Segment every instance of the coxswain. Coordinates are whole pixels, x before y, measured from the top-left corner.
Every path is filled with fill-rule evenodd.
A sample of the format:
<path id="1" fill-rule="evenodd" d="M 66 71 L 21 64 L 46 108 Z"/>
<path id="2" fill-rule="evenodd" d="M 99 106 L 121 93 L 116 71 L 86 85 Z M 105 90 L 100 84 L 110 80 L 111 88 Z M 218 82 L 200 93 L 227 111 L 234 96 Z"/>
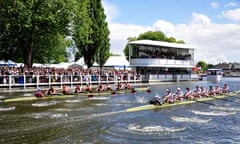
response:
<path id="1" fill-rule="evenodd" d="M 56 92 L 55 88 L 51 85 L 49 89 L 46 91 L 46 95 L 52 95 L 56 94 Z"/>
<path id="2" fill-rule="evenodd" d="M 184 95 L 181 89 L 182 88 L 177 88 L 176 92 L 174 93 L 175 97 L 175 101 L 176 100 L 182 101 L 184 97 Z"/>
<path id="3" fill-rule="evenodd" d="M 192 93 L 192 92 L 189 87 L 187 87 L 184 94 L 184 98 L 189 100 L 193 100 L 194 98 L 193 94 Z"/>
<path id="4" fill-rule="evenodd" d="M 36 97 L 44 97 L 44 94 L 42 92 L 40 88 L 38 88 L 34 94 Z"/>
<path id="5" fill-rule="evenodd" d="M 82 93 L 83 91 L 82 92 L 82 87 L 79 85 L 78 84 L 75 88 L 74 93 Z"/>
<path id="6" fill-rule="evenodd" d="M 149 104 L 157 105 L 161 105 L 162 104 L 161 99 L 159 95 L 155 95 L 157 96 L 153 96 L 155 97 L 149 101 Z"/>
<path id="7" fill-rule="evenodd" d="M 62 92 L 64 95 L 69 94 L 70 94 L 70 92 L 69 88 L 65 85 L 63 85 Z"/>
<path id="8" fill-rule="evenodd" d="M 166 89 L 166 92 L 164 96 L 163 97 L 163 102 L 170 103 L 174 103 L 174 99 L 175 101 L 174 96 L 171 92 L 170 89 Z"/>
<path id="9" fill-rule="evenodd" d="M 229 86 L 226 84 L 225 83 L 222 89 L 222 93 L 227 94 L 225 93 L 229 93 Z"/>

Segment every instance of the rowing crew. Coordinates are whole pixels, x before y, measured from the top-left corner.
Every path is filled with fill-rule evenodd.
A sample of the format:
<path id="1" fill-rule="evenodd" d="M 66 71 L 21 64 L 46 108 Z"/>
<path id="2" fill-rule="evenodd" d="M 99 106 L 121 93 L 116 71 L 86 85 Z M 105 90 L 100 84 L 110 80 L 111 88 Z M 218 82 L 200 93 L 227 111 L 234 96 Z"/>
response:
<path id="1" fill-rule="evenodd" d="M 93 92 L 93 89 L 91 85 L 89 84 L 87 84 L 84 90 L 84 88 L 83 88 L 79 85 L 76 86 L 74 90 L 74 93 L 71 92 L 69 88 L 65 85 L 63 85 L 62 90 L 60 93 L 57 93 L 55 88 L 53 86 L 49 86 L 51 87 L 44 93 L 42 92 L 40 88 L 39 87 L 35 93 L 34 93 L 36 97 L 44 97 L 46 95 L 58 95 L 65 94 L 63 95 L 70 94 L 78 93 L 89 92 Z M 125 90 L 123 89 L 129 90 L 131 89 L 131 85 L 127 82 L 126 82 L 123 84 L 119 82 L 117 86 L 117 88 L 114 88 L 110 85 L 109 84 L 105 85 L 101 83 L 100 83 L 96 89 L 97 92 L 109 91 L 118 90 Z"/>
<path id="2" fill-rule="evenodd" d="M 166 89 L 166 93 L 164 94 L 163 98 L 157 95 L 149 102 L 151 104 L 160 105 L 163 103 L 173 103 L 176 101 L 189 100 L 193 100 L 197 98 L 213 96 L 218 95 L 229 93 L 229 87 L 227 84 L 223 84 L 225 85 L 222 88 L 218 85 L 214 86 L 216 87 L 211 86 L 207 89 L 201 86 L 196 86 L 194 90 L 191 90 L 188 86 L 185 90 L 185 92 L 182 91 L 181 88 L 177 88 L 176 92 L 172 93 L 170 89 Z"/>

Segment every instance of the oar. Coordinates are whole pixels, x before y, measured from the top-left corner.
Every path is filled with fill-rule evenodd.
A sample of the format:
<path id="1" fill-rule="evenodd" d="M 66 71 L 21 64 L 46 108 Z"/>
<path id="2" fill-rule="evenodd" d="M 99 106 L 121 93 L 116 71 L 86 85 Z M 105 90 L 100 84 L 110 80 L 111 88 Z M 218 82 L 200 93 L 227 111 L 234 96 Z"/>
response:
<path id="1" fill-rule="evenodd" d="M 196 102 L 206 104 L 214 106 L 218 106 L 216 105 L 215 104 L 202 101 L 194 100 Z"/>

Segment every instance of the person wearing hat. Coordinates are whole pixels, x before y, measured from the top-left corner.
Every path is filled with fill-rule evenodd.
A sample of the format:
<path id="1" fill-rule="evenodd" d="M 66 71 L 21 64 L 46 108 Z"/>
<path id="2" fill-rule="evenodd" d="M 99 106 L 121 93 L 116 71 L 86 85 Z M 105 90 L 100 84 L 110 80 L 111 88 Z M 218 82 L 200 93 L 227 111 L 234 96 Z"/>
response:
<path id="1" fill-rule="evenodd" d="M 40 88 L 38 88 L 34 94 L 36 97 L 44 97 L 44 94 L 42 92 Z"/>
<path id="2" fill-rule="evenodd" d="M 161 99 L 162 98 L 158 95 L 155 95 L 157 96 L 153 96 L 155 97 L 149 101 L 149 104 L 157 105 L 161 105 L 162 104 Z"/>
<path id="3" fill-rule="evenodd" d="M 174 103 L 174 101 L 175 99 L 173 94 L 172 94 L 170 89 L 166 89 L 166 92 L 164 96 L 163 97 L 163 102 L 170 103 Z"/>
<path id="4" fill-rule="evenodd" d="M 184 97 L 183 93 L 181 89 L 182 88 L 177 88 L 176 92 L 174 93 L 175 97 L 175 101 L 176 100 L 182 101 Z"/>

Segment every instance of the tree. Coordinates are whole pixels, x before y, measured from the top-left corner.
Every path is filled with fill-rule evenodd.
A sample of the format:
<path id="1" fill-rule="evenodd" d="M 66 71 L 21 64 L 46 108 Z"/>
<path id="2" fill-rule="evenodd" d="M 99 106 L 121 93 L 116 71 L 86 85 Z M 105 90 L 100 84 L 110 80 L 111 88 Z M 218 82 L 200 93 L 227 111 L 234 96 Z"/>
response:
<path id="1" fill-rule="evenodd" d="M 106 17 L 104 13 L 104 10 L 102 6 L 101 0 L 79 0 L 79 1 L 76 5 L 75 13 L 76 12 L 77 13 L 75 18 L 74 19 L 74 39 L 76 43 L 76 45 L 79 51 L 84 58 L 85 62 L 89 68 L 90 67 L 92 66 L 95 60 L 98 62 L 101 67 L 102 67 L 108 58 L 109 56 L 110 45 L 109 40 L 109 33 L 108 27 L 106 21 Z"/>
<path id="2" fill-rule="evenodd" d="M 9 57 L 14 60 L 19 61 L 23 61 L 26 67 L 32 67 L 33 62 L 57 62 L 63 60 L 66 53 L 65 49 L 68 43 L 64 38 L 68 33 L 68 26 L 70 18 L 71 9 L 68 7 L 71 7 L 71 2 L 66 3 L 64 0 L 54 0 L 50 1 L 46 0 L 24 0 L 26 1 L 19 0 L 15 0 L 11 1 L 8 0 L 0 2 L 0 14 L 1 18 L 0 23 L 0 45 L 1 47 L 0 56 L 6 59 Z"/>
<path id="3" fill-rule="evenodd" d="M 129 47 L 128 43 L 125 47 L 124 51 L 123 51 L 125 55 L 127 60 L 129 60 Z M 128 40 L 128 42 L 134 41 L 138 39 L 135 37 L 130 37 L 126 40 Z"/>
<path id="4" fill-rule="evenodd" d="M 203 61 L 199 61 L 197 64 L 197 67 L 201 67 L 202 71 L 205 72 L 207 71 L 208 65 L 207 63 Z"/>

